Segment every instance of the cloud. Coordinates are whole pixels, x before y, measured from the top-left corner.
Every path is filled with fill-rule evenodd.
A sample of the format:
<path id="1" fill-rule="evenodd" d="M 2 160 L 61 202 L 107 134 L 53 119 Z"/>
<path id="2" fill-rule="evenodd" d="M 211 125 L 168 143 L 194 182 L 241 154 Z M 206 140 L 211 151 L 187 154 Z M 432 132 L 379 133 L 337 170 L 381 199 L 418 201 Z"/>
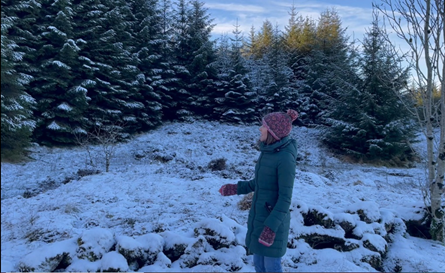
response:
<path id="1" fill-rule="evenodd" d="M 212 33 L 215 34 L 215 38 L 219 38 L 220 35 L 227 34 L 232 34 L 232 33 L 235 29 L 235 24 L 229 23 L 219 23 L 221 24 L 217 24 L 213 29 Z M 245 29 L 244 29 L 240 31 L 243 31 L 243 33 Z"/>
<path id="2" fill-rule="evenodd" d="M 217 36 L 224 34 L 231 35 L 238 20 L 239 30 L 246 34 L 250 31 L 252 26 L 258 31 L 261 27 L 265 20 L 269 20 L 273 25 L 277 25 L 281 30 L 289 23 L 291 7 L 294 6 L 299 15 L 310 18 L 317 22 L 321 13 L 329 9 L 333 9 L 337 11 L 342 22 L 342 26 L 347 29 L 347 33 L 352 38 L 361 39 L 369 27 L 371 27 L 372 19 L 372 5 L 366 1 L 359 6 L 355 6 L 342 4 L 335 4 L 331 2 L 313 1 L 306 3 L 300 3 L 288 1 L 265 0 L 260 2 L 261 6 L 257 5 L 258 1 L 248 0 L 243 1 L 243 4 L 227 3 L 218 3 L 219 0 L 209 0 L 206 6 L 212 13 L 216 25 L 213 30 L 213 34 Z"/>
<path id="3" fill-rule="evenodd" d="M 348 27 L 356 25 L 365 26 L 363 25 L 369 26 L 372 21 L 372 7 L 367 8 L 365 7 L 360 7 L 345 5 L 341 5 L 329 3 L 316 2 L 306 3 L 306 4 L 274 2 L 275 4 L 287 8 L 289 13 L 293 4 L 298 15 L 307 16 L 315 20 L 319 18 L 320 14 L 328 9 L 333 9 L 339 14 L 340 18 L 344 24 L 344 27 Z"/>
<path id="4" fill-rule="evenodd" d="M 237 4 L 229 3 L 231 4 L 213 3 L 206 3 L 204 7 L 215 10 L 220 10 L 236 12 L 240 12 L 259 13 L 266 13 L 267 11 L 266 9 L 261 6 L 251 5 L 245 5 Z"/>

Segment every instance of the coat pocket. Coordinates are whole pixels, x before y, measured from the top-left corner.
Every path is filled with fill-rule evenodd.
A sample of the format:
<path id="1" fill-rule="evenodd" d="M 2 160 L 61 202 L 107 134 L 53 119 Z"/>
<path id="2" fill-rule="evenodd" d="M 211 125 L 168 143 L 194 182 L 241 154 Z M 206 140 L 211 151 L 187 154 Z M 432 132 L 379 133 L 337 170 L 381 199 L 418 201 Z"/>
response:
<path id="1" fill-rule="evenodd" d="M 271 205 L 267 202 L 265 202 L 265 206 L 267 211 L 270 213 L 271 213 L 273 209 L 272 205 Z"/>

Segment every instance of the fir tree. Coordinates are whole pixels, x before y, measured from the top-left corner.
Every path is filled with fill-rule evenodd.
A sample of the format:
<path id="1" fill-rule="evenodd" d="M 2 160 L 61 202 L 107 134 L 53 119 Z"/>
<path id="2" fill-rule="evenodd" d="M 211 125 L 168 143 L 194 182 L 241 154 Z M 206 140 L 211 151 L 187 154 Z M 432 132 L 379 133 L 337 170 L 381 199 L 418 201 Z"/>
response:
<path id="1" fill-rule="evenodd" d="M 316 34 L 316 43 L 310 55 L 306 56 L 304 61 L 300 68 L 304 78 L 304 82 L 299 82 L 299 91 L 304 98 L 300 109 L 302 113 L 301 119 L 308 124 L 324 124 L 326 119 L 336 107 L 339 102 L 341 94 L 346 90 L 357 84 L 356 80 L 357 76 L 352 65 L 353 56 L 345 32 L 341 25 L 341 20 L 335 10 L 327 10 L 321 14 L 317 27 Z"/>
<path id="2" fill-rule="evenodd" d="M 290 17 L 289 22 L 287 26 L 285 26 L 285 30 L 283 34 L 283 37 L 285 49 L 289 55 L 289 61 L 288 65 L 292 67 L 297 62 L 299 58 L 301 58 L 299 50 L 301 44 L 302 36 L 302 32 L 303 26 L 302 17 L 297 14 L 295 6 L 293 5 L 289 13 Z"/>
<path id="3" fill-rule="evenodd" d="M 34 78 L 34 77 L 40 73 L 40 69 L 36 60 L 37 49 L 41 46 L 41 40 L 38 21 L 41 9 L 40 1 L 31 0 L 27 1 L 2 0 L 2 12 L 4 12 L 6 17 L 13 18 L 14 22 L 15 23 L 7 27 L 7 34 L 8 38 L 17 45 L 20 50 L 19 51 L 23 53 L 21 61 L 16 63 L 14 68 L 19 73 L 21 73 L 26 76 L 30 84 Z"/>
<path id="4" fill-rule="evenodd" d="M 231 40 L 233 44 L 229 45 L 227 36 L 223 36 L 221 40 L 218 52 L 218 88 L 219 96 L 215 99 L 218 104 L 214 109 L 214 113 L 219 120 L 240 124 L 245 123 L 252 123 L 255 119 L 255 100 L 256 94 L 250 90 L 251 85 L 247 75 L 247 70 L 245 66 L 245 59 L 241 56 L 242 38 L 241 33 L 236 24 L 236 28 L 233 32 L 234 36 Z"/>
<path id="5" fill-rule="evenodd" d="M 218 79 L 216 83 L 217 87 L 217 92 L 216 99 L 217 106 L 213 110 L 213 114 L 216 119 L 221 119 L 223 115 L 228 107 L 226 104 L 226 99 L 225 95 L 227 90 L 229 89 L 230 79 L 231 74 L 233 74 L 233 66 L 234 66 L 230 57 L 230 49 L 229 40 L 228 36 L 224 34 L 218 41 L 216 53 L 217 55 L 217 60 L 216 64 L 217 74 Z"/>
<path id="6" fill-rule="evenodd" d="M 254 40 L 250 41 L 254 43 L 253 44 L 250 48 L 255 49 L 251 52 L 253 53 L 255 58 L 258 59 L 262 58 L 267 52 L 269 52 L 270 48 L 272 45 L 274 38 L 274 28 L 272 24 L 269 20 L 265 20 L 263 23 L 261 28 L 254 38 Z"/>
<path id="7" fill-rule="evenodd" d="M 273 37 L 271 49 L 269 53 L 269 63 L 273 77 L 273 84 L 271 87 L 270 93 L 274 95 L 275 108 L 274 111 L 284 111 L 290 108 L 297 108 L 297 93 L 292 83 L 293 77 L 293 70 L 287 65 L 289 62 L 289 54 L 285 49 L 283 36 L 276 25 L 273 33 Z"/>
<path id="8" fill-rule="evenodd" d="M 244 38 L 242 33 L 240 29 L 239 28 L 240 26 L 237 21 L 235 28 L 232 33 L 233 33 L 233 38 L 230 38 L 231 42 L 230 53 L 230 57 L 234 65 L 233 70 L 235 74 L 240 74 L 245 75 L 248 71 L 245 59 L 242 54 L 244 43 Z"/>
<path id="9" fill-rule="evenodd" d="M 303 68 L 306 64 L 307 58 L 310 55 L 314 48 L 316 43 L 316 24 L 310 17 L 303 18 L 302 16 L 298 16 L 295 6 L 292 6 L 290 13 L 290 17 L 288 25 L 285 28 L 284 35 L 284 44 L 286 52 L 289 54 L 289 58 L 288 66 L 292 68 L 295 81 L 300 81 L 304 79 L 305 71 Z"/>
<path id="10" fill-rule="evenodd" d="M 374 160 L 393 160 L 397 163 L 408 159 L 411 155 L 410 142 L 414 142 L 414 133 L 412 123 L 408 117 L 407 111 L 394 90 L 401 92 L 408 77 L 408 70 L 400 71 L 394 60 L 394 56 L 387 44 L 379 28 L 377 20 L 375 20 L 371 30 L 367 32 L 363 44 L 363 52 L 360 63 L 362 82 L 358 88 L 347 89 L 344 95 L 343 103 L 331 116 L 330 122 L 331 126 L 324 135 L 324 139 L 331 147 L 347 153 L 357 159 Z"/>
<path id="11" fill-rule="evenodd" d="M 194 113 L 205 118 L 211 118 L 214 106 L 215 106 L 214 99 L 216 95 L 216 89 L 215 80 L 217 79 L 215 66 L 216 58 L 214 47 L 214 42 L 210 40 L 211 31 L 214 26 L 206 8 L 204 8 L 204 3 L 197 0 L 192 0 L 191 5 L 192 7 L 189 14 L 189 19 L 190 25 L 189 32 L 190 38 L 189 42 L 193 51 L 193 58 L 187 67 L 191 74 L 189 89 L 192 96 L 191 105 Z"/>
<path id="12" fill-rule="evenodd" d="M 251 123 L 256 121 L 256 117 L 255 104 L 257 99 L 256 94 L 252 89 L 252 85 L 248 76 L 248 72 L 246 61 L 242 54 L 242 49 L 244 41 L 242 34 L 237 23 L 233 32 L 233 38 L 231 38 L 231 48 L 230 55 L 233 65 L 233 70 L 231 84 L 236 91 L 237 96 L 233 97 L 229 95 L 229 97 L 236 106 L 237 113 L 234 115 L 244 122 Z M 238 99 L 238 93 L 240 97 Z"/>
<path id="13" fill-rule="evenodd" d="M 257 47 L 257 42 L 256 44 L 257 36 L 254 26 L 252 26 L 249 32 L 248 38 L 247 39 L 243 41 L 243 46 L 241 51 L 244 58 L 248 59 L 252 58 L 253 60 L 257 54 L 258 51 L 256 47 Z"/>
<path id="14" fill-rule="evenodd" d="M 175 42 L 172 38 L 174 34 L 173 21 L 173 8 L 170 0 L 162 0 L 159 6 L 160 14 L 159 22 L 161 29 L 160 37 L 161 41 L 161 51 L 160 51 L 162 63 L 161 62 L 162 70 L 162 79 L 155 82 L 159 87 L 162 103 L 163 118 L 167 120 L 174 120 L 177 116 L 176 111 L 178 104 L 178 99 L 176 96 L 176 90 L 180 90 L 182 87 L 180 80 L 182 74 L 181 71 L 185 71 L 182 66 L 175 65 L 176 59 L 174 52 Z"/>
<path id="15" fill-rule="evenodd" d="M 140 109 L 141 115 L 138 119 L 144 123 L 144 129 L 151 129 L 161 124 L 162 116 L 162 103 L 168 94 L 164 94 L 166 90 L 164 83 L 166 79 L 164 75 L 169 68 L 163 59 L 163 51 L 165 47 L 166 38 L 162 36 L 161 11 L 158 7 L 158 0 L 152 0 L 146 1 L 138 0 L 130 2 L 131 10 L 135 16 L 132 28 L 134 35 L 134 44 L 137 61 L 137 69 L 138 73 L 136 86 L 141 97 L 139 100 L 144 102 L 144 108 Z"/>
<path id="16" fill-rule="evenodd" d="M 214 82 L 216 79 L 216 71 L 214 64 L 216 60 L 216 56 L 214 50 L 214 42 L 210 41 L 210 35 L 213 27 L 212 22 L 203 3 L 197 0 L 191 1 L 190 6 L 182 0 L 180 0 L 175 11 L 175 22 L 174 26 L 175 30 L 174 40 L 176 41 L 176 45 L 174 54 L 177 60 L 177 65 L 175 69 L 177 72 L 177 76 L 183 82 L 183 86 L 178 90 L 177 99 L 182 102 L 177 106 L 177 114 L 180 119 L 187 119 L 194 114 L 207 118 L 211 117 L 214 105 L 214 101 L 216 90 L 216 86 Z"/>
<path id="17" fill-rule="evenodd" d="M 1 151 L 2 159 L 9 158 L 23 154 L 25 148 L 29 146 L 31 133 L 35 126 L 35 122 L 31 118 L 32 113 L 31 108 L 35 102 L 33 98 L 25 91 L 25 85 L 29 83 L 29 76 L 15 70 L 15 64 L 22 61 L 23 53 L 18 51 L 18 45 L 7 37 L 7 32 L 18 18 L 11 17 L 7 17 L 3 11 L 1 13 L 1 22 L 2 26 L 1 33 Z"/>
<path id="18" fill-rule="evenodd" d="M 80 49 L 77 45 L 74 36 L 72 24 L 73 10 L 70 0 L 60 1 L 42 1 L 42 8 L 38 18 L 41 40 L 41 44 L 37 49 L 37 56 L 35 61 L 39 66 L 39 72 L 31 86 L 32 94 L 38 103 L 34 114 L 39 119 L 34 135 L 39 142 L 49 144 L 49 143 L 68 144 L 75 143 L 75 132 L 85 132 L 86 127 L 84 117 L 87 106 L 86 90 L 81 85 L 81 79 L 78 78 L 80 65 L 79 56 Z"/>
<path id="19" fill-rule="evenodd" d="M 176 80 L 177 78 L 178 85 L 175 91 L 174 96 L 178 103 L 171 108 L 172 112 L 170 115 L 179 120 L 187 120 L 191 118 L 193 114 L 190 105 L 193 99 L 189 87 L 191 75 L 187 67 L 192 59 L 192 49 L 189 42 L 189 18 L 190 8 L 188 4 L 185 0 L 178 0 L 176 4 L 176 8 L 173 9 L 173 19 L 172 26 L 173 30 L 172 39 L 174 41 L 173 46 L 173 64 Z"/>
<path id="20" fill-rule="evenodd" d="M 133 133 L 143 128 L 143 121 L 147 118 L 143 115 L 144 107 L 138 89 L 137 75 L 140 74 L 137 67 L 137 59 L 131 54 L 134 37 L 130 27 L 133 17 L 125 1 L 99 0 L 89 0 L 87 1 L 77 1 L 72 5 L 76 7 L 76 18 L 74 19 L 77 39 L 85 42 L 82 49 L 83 53 L 81 57 L 82 65 L 82 78 L 88 91 L 89 100 L 88 121 L 90 129 L 99 126 L 106 129 L 108 127 L 113 128 L 118 127 L 122 132 Z M 125 137 L 124 133 L 120 136 Z"/>
<path id="21" fill-rule="evenodd" d="M 291 108 L 296 108 L 295 102 L 297 97 L 296 90 L 292 87 L 291 80 L 293 76 L 292 70 L 287 65 L 288 61 L 288 55 L 285 49 L 283 36 L 276 25 L 271 34 L 260 33 L 259 37 L 268 37 L 268 46 L 263 47 L 263 51 L 261 59 L 264 69 L 262 72 L 262 77 L 267 76 L 267 80 L 263 82 L 264 86 L 258 89 L 258 100 L 257 107 L 259 112 L 264 114 L 275 111 L 282 111 Z M 269 24 L 266 20 L 262 29 L 269 33 Z"/>

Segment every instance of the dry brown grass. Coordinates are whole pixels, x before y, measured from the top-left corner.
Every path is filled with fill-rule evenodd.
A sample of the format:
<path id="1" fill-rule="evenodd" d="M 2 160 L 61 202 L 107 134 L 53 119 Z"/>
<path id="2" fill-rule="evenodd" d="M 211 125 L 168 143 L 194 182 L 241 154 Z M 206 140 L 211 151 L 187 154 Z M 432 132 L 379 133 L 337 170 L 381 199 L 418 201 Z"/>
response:
<path id="1" fill-rule="evenodd" d="M 238 208 L 241 210 L 249 210 L 251 207 L 253 196 L 254 192 L 252 192 L 244 196 L 242 200 L 238 202 Z"/>

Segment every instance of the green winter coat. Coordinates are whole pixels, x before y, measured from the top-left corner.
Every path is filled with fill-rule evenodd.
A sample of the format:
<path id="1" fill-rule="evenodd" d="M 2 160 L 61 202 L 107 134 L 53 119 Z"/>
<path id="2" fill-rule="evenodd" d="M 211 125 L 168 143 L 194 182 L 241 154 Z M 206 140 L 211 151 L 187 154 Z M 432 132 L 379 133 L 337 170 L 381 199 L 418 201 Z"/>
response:
<path id="1" fill-rule="evenodd" d="M 246 194 L 255 191 L 248 219 L 248 229 L 246 237 L 246 245 L 248 252 L 269 257 L 282 257 L 286 253 L 290 223 L 290 215 L 289 208 L 291 203 L 293 187 L 295 176 L 297 149 L 295 140 L 286 137 L 270 145 L 260 144 L 260 155 L 255 167 L 255 174 L 254 179 L 247 181 L 238 181 L 237 194 Z M 275 232 L 276 236 L 273 244 L 269 247 L 264 246 L 258 242 L 259 237 L 265 226 L 267 226 Z"/>

